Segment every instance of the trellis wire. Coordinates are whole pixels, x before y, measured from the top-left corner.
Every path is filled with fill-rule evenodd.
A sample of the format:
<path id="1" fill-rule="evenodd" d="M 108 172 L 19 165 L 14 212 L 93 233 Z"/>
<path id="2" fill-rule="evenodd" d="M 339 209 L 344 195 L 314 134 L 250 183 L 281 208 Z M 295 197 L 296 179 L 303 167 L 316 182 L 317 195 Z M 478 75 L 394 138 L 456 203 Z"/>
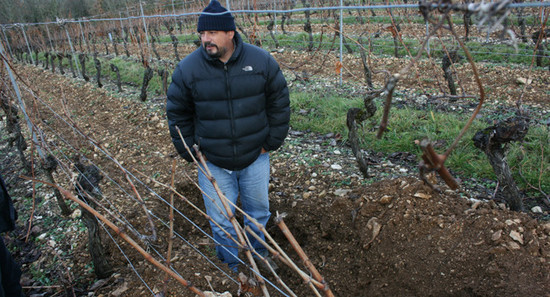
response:
<path id="1" fill-rule="evenodd" d="M 26 32 L 24 28 L 25 26 L 23 25 L 21 26 L 20 27 L 22 32 L 27 46 L 28 52 L 32 62 L 32 64 L 35 64 L 34 58 L 33 57 L 32 52 L 28 39 Z"/>
<path id="2" fill-rule="evenodd" d="M 41 98 L 33 93 L 32 90 L 26 89 L 38 102 L 49 110 L 59 121 L 73 130 L 73 133 L 78 134 L 83 138 L 82 132 L 76 129 L 54 110 Z M 73 146 L 62 136 L 51 128 L 50 125 L 45 125 L 50 129 L 52 133 L 47 133 L 38 126 L 33 126 L 31 131 L 38 131 L 42 135 L 49 135 L 49 138 L 54 137 L 61 140 L 73 152 L 78 153 L 80 150 Z M 66 161 L 70 162 L 70 157 L 60 148 L 56 144 L 50 140 L 48 145 L 45 141 L 40 142 L 38 147 L 45 147 L 50 153 L 62 156 Z M 142 185 L 147 190 L 167 205 L 171 205 L 168 202 L 152 189 L 126 169 L 128 174 Z M 133 196 L 126 192 L 120 184 L 110 177 L 108 173 L 104 171 L 96 164 L 91 160 L 86 158 L 86 160 L 101 171 L 103 175 L 109 178 L 112 184 L 116 185 L 132 199 L 135 200 Z M 211 264 L 215 266 L 219 271 L 224 271 L 218 267 L 196 248 L 183 236 L 176 232 L 176 236 L 184 241 L 188 245 L 197 252 Z M 216 242 L 210 235 L 177 209 L 175 209 L 176 212 L 213 241 Z M 139 274 L 130 260 L 116 241 L 115 243 L 129 263 L 132 268 L 148 289 L 152 292 L 149 286 Z M 96 148 L 100 152 L 112 161 L 117 163 L 116 159 L 113 159 L 107 152 L 103 151 L 101 147 L 96 146 L 94 142 L 88 141 L 88 143 Z M 61 166 L 62 170 L 65 174 L 67 179 L 71 179 L 71 174 L 66 166 Z M 278 291 L 285 296 L 289 296 L 267 279 L 265 281 Z M 125 221 L 126 225 L 135 230 L 133 226 L 121 213 L 117 212 L 120 217 Z M 161 222 L 164 227 L 168 224 L 159 217 L 151 212 L 157 220 Z M 152 246 L 148 247 L 152 248 L 162 259 L 162 255 Z M 233 282 L 237 282 L 224 272 Z M 49 147 L 51 145 L 56 146 L 53 149 Z M 110 203 L 110 199 L 103 198 Z M 102 223 L 102 226 L 105 230 L 105 226 Z M 63 165 L 63 162 L 58 163 Z M 241 261 L 242 264 L 246 264 Z"/>
<path id="3" fill-rule="evenodd" d="M 15 91 L 17 99 L 18 99 L 19 107 L 25 118 L 27 125 L 32 137 L 34 143 L 38 143 L 36 135 L 34 132 L 33 126 L 28 115 L 26 111 L 25 105 L 22 99 L 20 90 L 13 73 L 11 67 L 8 63 L 2 43 L 0 43 L 0 56 L 6 68 L 9 77 L 12 84 L 13 90 Z M 37 145 L 37 151 L 40 157 L 45 158 L 42 151 Z"/>
<path id="4" fill-rule="evenodd" d="M 105 224 L 101 224 L 103 230 L 107 233 L 111 240 L 117 247 L 124 257 L 130 266 L 134 273 L 146 287 L 149 291 L 151 294 L 151 296 L 156 296 L 154 292 L 143 278 L 140 273 L 139 273 L 130 259 L 112 235 L 110 230 L 103 225 Z"/>
<path id="5" fill-rule="evenodd" d="M 50 45 L 52 52 L 55 52 L 52 40 L 48 26 L 49 25 L 45 25 L 46 30 L 48 37 Z"/>
<path id="6" fill-rule="evenodd" d="M 232 13 L 249 13 L 253 14 L 272 13 L 288 13 L 308 11 L 326 11 L 339 10 L 341 15 L 340 20 L 341 32 L 343 29 L 343 18 L 342 14 L 344 10 L 392 9 L 399 8 L 404 8 L 408 9 L 415 8 L 419 8 L 420 4 L 394 4 L 351 6 L 344 6 L 341 1 L 341 6 L 321 7 L 312 7 L 288 9 L 275 9 L 253 10 L 247 9 L 233 10 Z M 142 18 L 144 25 L 144 30 L 147 32 L 147 26 L 145 20 L 151 18 L 170 18 L 177 19 L 178 17 L 193 16 L 201 14 L 201 12 L 188 12 L 177 14 L 174 13 L 170 14 L 144 15 L 144 12 L 139 16 L 131 16 L 127 6 L 127 11 L 128 17 L 93 19 L 67 20 L 63 20 L 64 23 L 78 23 L 80 27 L 84 23 L 111 21 L 120 21 L 122 27 L 122 20 L 128 20 L 130 24 L 129 29 L 132 33 L 133 29 L 131 23 L 131 19 Z M 550 6 L 550 2 L 533 2 L 529 3 L 512 3 L 508 5 L 511 8 L 540 7 L 545 7 Z M 341 35 L 339 47 L 340 51 L 340 59 L 342 59 L 344 42 Z M 33 25 L 50 24 L 53 22 L 43 22 L 41 23 L 29 23 L 24 25 L 28 26 Z M 480 5 L 470 4 L 467 9 L 479 9 Z M 431 7 L 448 7 L 448 3 L 439 5 L 432 4 Z M 20 24 L 11 24 L 7 25 L 2 25 L 3 29 Z M 73 52 L 73 59 L 75 59 L 75 64 L 78 70 L 79 66 Z M 82 41 L 86 43 L 86 40 L 81 29 Z M 145 35 L 148 45 L 149 43 L 147 33 Z M 150 60 L 152 50 L 148 50 Z M 7 37 L 5 37 L 5 42 L 9 45 Z M 33 60 L 33 56 L 29 49 L 29 54 Z M 176 8 L 172 7 L 173 13 Z M 124 32 L 123 27 L 121 32 Z"/>
<path id="7" fill-rule="evenodd" d="M 178 210 L 176 208 L 176 212 L 187 220 L 192 223 L 194 227 L 201 231 L 205 235 L 209 236 L 207 232 L 202 229 L 186 216 Z M 116 185 L 120 188 L 123 188 L 115 181 L 104 171 L 100 169 L 98 165 L 93 163 L 90 159 L 87 159 L 91 164 L 102 171 L 103 175 L 109 178 L 112 183 Z M 124 252 L 123 253 L 128 260 L 132 268 L 149 289 L 152 292 L 150 288 L 136 270 L 134 266 L 128 258 Z M 155 192 L 150 188 L 145 185 L 142 181 L 134 177 L 148 189 L 164 202 L 167 203 L 167 201 Z M 177 234 L 178 237 L 182 239 L 196 251 L 198 251 L 195 247 L 180 234 Z M 60 149 L 54 150 L 68 160 L 71 159 Z M 77 152 L 80 150 L 70 145 L 68 141 L 64 141 L 69 147 L 72 151 Z M 215 266 L 215 264 L 207 258 L 204 254 L 200 253 L 201 256 L 206 258 L 209 262 Z M 62 117 L 58 114 L 56 114 L 56 117 L 63 121 L 64 121 Z M 54 132 L 54 135 L 58 138 L 64 138 L 58 134 Z M 71 174 L 65 170 L 64 170 L 68 178 L 70 178 Z M 128 226 L 135 230 L 134 226 L 128 222 L 127 226 Z M 133 196 L 126 192 L 126 193 L 131 199 L 136 200 Z M 125 222 L 129 221 L 123 216 L 121 216 Z M 110 201 L 105 196 L 104 195 L 104 200 Z M 121 249 L 119 245 L 115 240 L 115 244 Z M 42 104 L 46 103 L 42 100 L 40 100 Z M 159 216 L 155 216 L 156 218 L 160 220 Z M 35 126 L 34 129 L 40 129 Z M 166 222 L 163 222 L 163 225 L 166 225 Z M 65 124 L 70 125 L 66 121 Z M 79 133 L 78 130 L 74 132 Z M 109 157 L 107 153 L 105 155 Z M 149 248 L 153 248 L 151 245 Z M 55 113 L 52 109 L 51 111 Z M 218 267 L 220 271 L 221 269 Z M 90 144 L 94 145 L 93 143 Z"/>
<path id="8" fill-rule="evenodd" d="M 65 30 L 72 54 L 72 57 L 74 61 L 75 65 L 76 69 L 77 67 L 77 72 L 80 77 L 83 78 L 80 69 L 79 63 L 76 57 L 76 53 L 74 49 L 73 45 L 71 41 L 70 35 L 68 31 L 66 26 L 63 26 L 64 30 Z M 85 41 L 84 37 L 82 37 L 84 41 Z"/>
<path id="9" fill-rule="evenodd" d="M 386 4 L 384 5 L 373 5 L 351 6 L 310 7 L 304 8 L 282 9 L 265 9 L 255 10 L 247 9 L 231 10 L 231 13 L 248 13 L 253 14 L 282 13 L 290 13 L 310 11 L 322 11 L 345 10 L 377 10 L 399 8 L 412 9 L 419 8 L 420 4 Z M 77 20 L 66 19 L 62 20 L 68 23 L 91 22 L 117 21 L 130 19 L 169 18 L 191 16 L 195 16 L 203 14 L 212 15 L 218 15 L 222 13 L 199 12 L 188 12 L 176 14 L 162 14 L 146 15 L 111 18 L 83 19 L 75 19 Z M 546 1 L 542 2 L 513 3 L 508 6 L 511 8 L 525 8 L 546 7 L 550 7 L 550 2 Z M 52 21 L 48 22 L 21 23 L 7 24 L 0 24 L 1 27 L 6 28 L 11 28 L 20 25 L 30 26 L 37 25 L 56 24 L 58 21 Z M 431 6 L 435 8 L 440 7 L 435 4 Z M 439 5 L 442 7 L 446 7 L 446 5 Z"/>
<path id="10" fill-rule="evenodd" d="M 349 9 L 380 9 L 403 8 L 418 8 L 418 5 L 410 4 L 379 5 L 359 6 L 343 6 L 341 0 L 341 6 L 317 8 L 313 7 L 305 9 L 275 10 L 236 10 L 231 12 L 238 13 L 280 13 L 295 12 L 319 10 L 319 11 L 328 10 L 340 10 L 340 32 L 343 32 L 343 11 Z M 122 21 L 127 19 L 130 24 L 129 30 L 132 31 L 131 19 L 142 18 L 145 30 L 147 32 L 147 25 L 144 19 L 155 18 L 175 18 L 183 16 L 191 16 L 200 14 L 200 12 L 195 12 L 180 14 L 174 14 L 149 16 L 145 16 L 142 11 L 142 16 L 130 16 L 125 18 L 103 19 L 81 20 L 71 21 L 67 19 L 66 23 L 78 23 L 81 29 L 80 33 L 81 33 L 83 41 L 86 42 L 83 31 L 82 26 L 83 23 L 87 23 L 105 21 L 113 21 L 120 20 L 122 29 L 121 34 L 125 34 Z M 520 3 L 510 4 L 510 7 L 545 7 L 550 6 L 549 2 L 541 3 Z M 45 24 L 47 29 L 48 23 L 37 23 L 35 24 L 24 24 L 20 26 L 26 41 L 29 53 L 34 65 L 34 61 L 30 45 L 27 38 L 25 30 L 25 26 L 40 24 Z M 76 56 L 67 27 L 64 28 L 67 35 L 68 41 L 73 52 L 73 58 L 77 57 Z M 340 63 L 342 63 L 343 51 L 343 34 L 340 34 Z M 8 39 L 4 31 L 7 28 L 12 28 L 8 25 L 6 26 L 2 26 L 5 43 L 9 46 Z M 153 190 L 148 188 L 143 182 L 132 175 L 132 177 L 141 183 L 147 188 L 157 195 Z M 34 143 L 38 143 L 37 139 L 33 139 Z M 77 69 L 79 63 L 75 62 Z M 103 151 L 106 156 L 110 155 Z M 25 119 L 29 120 L 27 114 Z M 110 160 L 116 162 L 115 158 Z M 20 108 L 24 109 L 23 104 Z M 544 15 L 544 9 L 541 14 Z M 342 79 L 340 75 L 340 83 Z M 146 32 L 146 37 L 149 36 Z M 129 193 L 125 193 L 131 196 Z M 132 174 L 127 171 L 130 175 Z M 34 129 L 29 130 L 34 131 Z"/>
<path id="11" fill-rule="evenodd" d="M 150 48 L 149 36 L 147 26 L 145 19 L 145 14 L 143 10 L 142 2 L 141 1 L 139 2 L 142 16 L 143 24 L 145 31 L 145 35 L 148 49 L 149 48 Z M 152 55 L 150 49 L 149 52 L 149 60 L 152 60 Z"/>
<path id="12" fill-rule="evenodd" d="M 340 9 L 339 11 L 340 21 L 339 28 L 340 32 L 339 37 L 340 37 L 339 42 L 340 40 L 339 55 L 339 59 L 340 65 L 343 65 L 343 9 Z M 343 82 L 343 71 L 340 70 L 339 73 L 339 80 L 340 86 Z M 343 0 L 340 0 L 340 6 L 343 6 Z"/>
<path id="13" fill-rule="evenodd" d="M 11 47 L 8 41 L 8 39 L 5 32 L 5 29 L 2 25 L 2 34 L 3 32 L 4 41 L 6 44 L 8 48 L 10 54 L 10 58 L 11 56 L 13 59 L 13 55 Z"/>

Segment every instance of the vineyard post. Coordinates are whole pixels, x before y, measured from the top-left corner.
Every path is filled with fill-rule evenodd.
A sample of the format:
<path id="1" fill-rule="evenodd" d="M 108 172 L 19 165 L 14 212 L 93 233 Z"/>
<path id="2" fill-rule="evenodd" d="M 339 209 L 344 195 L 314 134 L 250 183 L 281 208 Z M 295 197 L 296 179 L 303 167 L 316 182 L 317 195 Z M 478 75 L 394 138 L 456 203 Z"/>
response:
<path id="1" fill-rule="evenodd" d="M 50 34 L 49 29 L 47 24 L 45 24 L 46 31 L 48 36 L 49 41 L 52 52 L 55 52 L 55 50 L 53 46 L 52 39 Z"/>
<path id="2" fill-rule="evenodd" d="M 124 30 L 123 20 L 121 12 L 119 12 L 119 17 L 121 29 L 121 39 L 122 37 L 123 44 L 127 57 L 130 57 L 130 53 L 129 52 L 127 43 L 128 35 L 126 30 Z"/>
<path id="3" fill-rule="evenodd" d="M 0 54 L 3 58 L 2 59 L 6 68 L 11 81 L 13 87 L 19 102 L 20 108 L 25 118 L 34 143 L 39 144 L 36 136 L 35 131 L 28 115 L 26 111 L 25 105 L 22 99 L 21 93 L 14 76 L 11 69 L 10 65 L 8 63 L 4 53 L 4 47 L 0 41 Z M 39 145 L 36 145 L 36 148 L 40 157 L 44 160 L 44 155 Z"/>
<path id="4" fill-rule="evenodd" d="M 13 59 L 13 55 L 11 47 L 9 43 L 9 39 L 8 39 L 6 34 L 5 32 L 5 28 L 4 26 L 0 26 L 2 27 L 2 31 L 6 45 L 7 45 L 9 52 L 11 58 Z"/>
<path id="5" fill-rule="evenodd" d="M 343 0 L 340 0 L 340 29 L 339 27 L 340 32 L 339 37 L 340 37 L 339 60 L 339 65 L 343 65 L 343 56 L 342 58 L 343 52 L 343 5 Z M 342 85 L 343 81 L 343 71 L 340 70 L 339 84 Z"/>
<path id="6" fill-rule="evenodd" d="M 74 58 L 75 65 L 77 69 L 77 72 L 80 73 L 80 69 L 78 63 L 78 62 L 74 48 L 71 41 L 70 35 L 65 25 L 63 25 L 63 27 L 66 33 L 67 39 L 69 43 L 72 54 L 73 60 Z"/>
<path id="7" fill-rule="evenodd" d="M 133 34 L 134 35 L 136 40 L 137 43 L 138 41 L 138 46 L 141 50 L 141 46 L 139 41 L 138 38 L 137 32 L 134 32 L 132 20 L 129 10 L 128 6 L 126 6 L 127 20 L 128 20 L 129 28 L 129 34 L 131 39 Z"/>
<path id="8" fill-rule="evenodd" d="M 172 7 L 172 11 L 174 20 L 174 27 L 175 29 L 178 24 L 178 21 L 176 15 L 175 7 L 174 2 L 174 0 L 171 0 Z"/>
<path id="9" fill-rule="evenodd" d="M 142 3 L 140 0 L 140 7 L 142 15 L 142 19 L 144 27 L 146 40 L 148 50 L 147 51 L 149 54 L 149 60 L 152 61 L 151 47 L 150 44 L 148 34 L 148 30 L 145 18 L 145 16 L 142 5 Z"/>
<path id="10" fill-rule="evenodd" d="M 426 51 L 428 56 L 430 56 L 430 50 L 429 33 L 429 23 L 427 19 L 426 22 L 426 36 L 428 39 L 426 45 Z"/>
<path id="11" fill-rule="evenodd" d="M 276 14 L 277 6 L 277 1 L 274 1 L 273 5 L 274 11 L 274 33 L 277 34 L 277 12 Z"/>
<path id="12" fill-rule="evenodd" d="M 113 37 L 113 34 L 111 34 L 115 32 L 114 30 L 110 32 L 109 31 L 108 36 L 110 41 L 113 46 L 114 51 L 115 53 L 115 57 L 119 55 L 116 43 Z"/>
<path id="13" fill-rule="evenodd" d="M 83 32 L 83 28 L 81 22 L 82 21 L 78 21 L 78 22 L 80 29 L 81 36 L 88 51 L 89 53 L 90 51 L 90 49 Z"/>
<path id="14" fill-rule="evenodd" d="M 21 29 L 23 33 L 25 41 L 26 41 L 27 48 L 33 65 L 35 63 L 30 46 L 30 44 L 29 44 L 25 29 L 24 30 L 24 25 L 21 25 Z"/>
<path id="15" fill-rule="evenodd" d="M 122 21 L 123 17 L 122 19 L 122 14 L 123 13 L 119 12 L 119 18 L 121 29 L 121 36 L 124 40 L 125 37 L 128 37 L 124 35 L 126 34 L 125 33 L 124 26 Z"/>

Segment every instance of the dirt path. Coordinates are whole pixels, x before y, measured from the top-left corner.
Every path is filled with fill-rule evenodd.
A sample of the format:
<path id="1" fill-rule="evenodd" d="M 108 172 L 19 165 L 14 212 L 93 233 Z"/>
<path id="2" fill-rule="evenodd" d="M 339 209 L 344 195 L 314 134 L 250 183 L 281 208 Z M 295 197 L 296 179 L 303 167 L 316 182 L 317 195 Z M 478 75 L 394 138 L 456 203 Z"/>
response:
<path id="1" fill-rule="evenodd" d="M 393 177 L 370 184 L 360 177 L 348 148 L 341 144 L 334 146 L 328 141 L 315 141 L 316 136 L 297 133 L 290 136 L 283 148 L 272 156 L 273 169 L 271 187 L 272 212 L 287 213 L 286 223 L 337 296 L 550 296 L 550 223 L 538 221 L 530 215 L 512 212 L 495 203 L 468 200 L 468 193 L 447 190 L 440 194 L 434 193 L 410 174 L 417 174 L 404 164 L 381 162 L 375 166 L 381 173 L 388 169 Z M 169 191 L 153 182 L 151 178 L 169 184 L 173 149 L 169 139 L 161 105 L 146 105 L 129 98 L 113 97 L 106 91 L 38 69 L 17 67 L 36 92 L 61 118 L 57 117 L 41 103 L 37 103 L 41 120 L 39 125 L 47 134 L 47 147 L 64 147 L 68 150 L 54 152 L 67 168 L 57 170 L 56 177 L 61 185 L 70 190 L 70 160 L 63 157 L 82 154 L 103 170 L 106 177 L 100 185 L 103 195 L 122 216 L 128 219 L 139 234 L 150 234 L 148 223 L 138 201 L 131 191 L 122 171 L 113 159 L 145 182 L 136 186 L 150 211 L 157 216 L 158 240 L 147 247 L 150 253 L 166 254 L 168 233 L 162 222 L 168 221 L 168 208 L 165 201 L 152 194 L 151 189 L 161 197 L 169 198 Z M 48 289 L 28 289 L 27 293 L 53 295 L 63 291 L 81 296 L 94 292 L 94 296 L 147 296 L 163 290 L 164 274 L 147 263 L 142 256 L 117 239 L 134 267 L 130 266 L 116 245 L 105 235 L 105 241 L 116 273 L 103 284 L 95 282 L 86 248 L 86 237 L 79 219 L 61 219 L 49 188 L 42 186 L 39 190 L 40 199 L 31 236 L 36 243 L 35 248 L 17 254 L 21 260 L 40 248 L 41 256 L 24 262 L 24 286 L 42 286 L 36 270 L 55 281 Z M 192 226 L 181 216 L 177 216 L 175 231 L 194 244 L 190 246 L 176 239 L 172 258 L 175 269 L 199 288 L 209 290 L 209 283 L 218 291 L 236 292 L 237 287 L 230 277 L 215 269 L 197 251 L 215 263 L 211 243 L 199 227 L 209 232 L 206 220 L 179 198 L 175 207 L 198 225 Z M 178 161 L 176 188 L 190 201 L 201 207 L 200 194 L 185 174 L 194 175 L 194 166 Z M 283 267 L 280 276 L 300 296 L 314 296 L 296 274 Z M 30 184 L 20 181 L 15 183 L 18 208 L 21 213 L 29 212 Z M 59 118 L 72 119 L 81 131 L 93 137 L 110 153 L 109 157 Z M 278 228 L 270 221 L 268 230 L 291 256 L 299 263 Z M 187 290 L 173 281 L 168 285 L 170 296 L 194 296 Z M 12 244 L 21 246 L 27 226 L 21 226 L 19 233 L 12 234 Z M 134 269 L 141 275 L 145 284 L 137 277 Z"/>

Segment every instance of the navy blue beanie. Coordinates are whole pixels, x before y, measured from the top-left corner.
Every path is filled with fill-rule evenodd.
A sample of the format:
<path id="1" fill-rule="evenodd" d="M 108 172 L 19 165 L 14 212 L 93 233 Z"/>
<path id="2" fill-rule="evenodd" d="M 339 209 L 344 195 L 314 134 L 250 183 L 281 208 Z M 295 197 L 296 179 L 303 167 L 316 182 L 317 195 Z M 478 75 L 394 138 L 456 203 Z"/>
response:
<path id="1" fill-rule="evenodd" d="M 219 15 L 201 14 L 199 17 L 197 29 L 198 32 L 205 31 L 232 31 L 236 30 L 234 19 L 230 12 L 228 12 L 226 8 L 222 7 L 220 3 L 216 0 L 212 0 L 209 4 L 203 11 L 209 13 L 225 13 Z"/>

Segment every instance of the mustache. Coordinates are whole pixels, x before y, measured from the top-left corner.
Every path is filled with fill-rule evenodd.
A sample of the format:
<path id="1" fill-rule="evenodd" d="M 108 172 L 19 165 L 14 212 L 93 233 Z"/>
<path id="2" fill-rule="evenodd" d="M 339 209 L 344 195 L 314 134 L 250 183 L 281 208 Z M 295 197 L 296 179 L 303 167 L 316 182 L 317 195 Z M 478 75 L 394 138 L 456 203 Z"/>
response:
<path id="1" fill-rule="evenodd" d="M 212 41 L 206 41 L 208 42 L 204 42 L 203 45 L 205 47 L 209 46 L 213 46 L 217 48 L 218 46 L 214 43 L 210 42 Z"/>

